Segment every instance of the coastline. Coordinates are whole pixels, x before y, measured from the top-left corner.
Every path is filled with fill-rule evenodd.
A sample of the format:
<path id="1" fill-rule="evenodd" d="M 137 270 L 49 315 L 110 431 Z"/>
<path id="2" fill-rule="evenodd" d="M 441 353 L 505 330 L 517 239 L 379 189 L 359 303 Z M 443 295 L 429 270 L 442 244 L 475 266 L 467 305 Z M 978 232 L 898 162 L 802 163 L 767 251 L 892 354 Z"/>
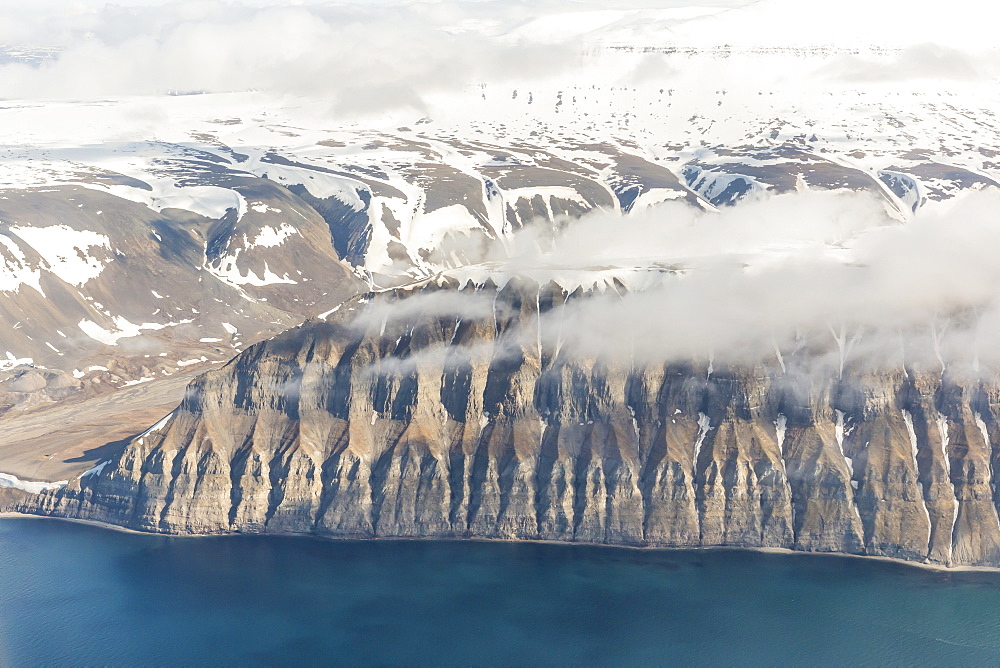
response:
<path id="1" fill-rule="evenodd" d="M 327 541 L 438 541 L 492 543 L 521 543 L 566 546 L 582 546 L 643 551 L 686 552 L 709 551 L 741 551 L 770 554 L 829 557 L 858 559 L 912 567 L 935 573 L 1000 573 L 1000 567 L 961 565 L 952 566 L 917 562 L 877 555 L 865 555 L 835 552 L 815 552 L 774 547 L 730 546 L 647 546 L 577 541 L 570 542 L 545 539 L 462 537 L 407 537 L 403 536 L 369 537 L 340 536 L 301 532 L 262 532 L 252 533 L 234 532 L 198 534 L 192 533 L 162 533 L 136 530 L 102 521 L 9 511 L 0 511 L 0 519 L 16 519 L 20 518 L 61 521 L 86 525 L 127 534 L 185 539 L 244 536 L 268 536 L 309 538 Z"/>

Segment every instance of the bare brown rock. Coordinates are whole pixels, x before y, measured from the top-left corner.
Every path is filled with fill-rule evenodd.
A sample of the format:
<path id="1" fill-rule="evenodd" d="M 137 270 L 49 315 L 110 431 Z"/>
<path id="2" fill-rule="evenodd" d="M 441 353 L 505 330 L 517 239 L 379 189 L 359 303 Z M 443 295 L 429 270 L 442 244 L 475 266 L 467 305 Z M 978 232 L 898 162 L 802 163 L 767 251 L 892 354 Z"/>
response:
<path id="1" fill-rule="evenodd" d="M 402 293 L 370 295 L 349 302 L 327 321 L 312 322 L 247 350 L 223 368 L 208 371 L 189 385 L 183 403 L 165 420 L 134 440 L 99 473 L 83 477 L 59 491 L 17 501 L 22 511 L 101 520 L 137 529 L 167 533 L 292 532 L 344 537 L 472 537 L 557 540 L 629 545 L 770 547 L 876 555 L 941 564 L 1000 565 L 1000 528 L 994 467 L 1000 456 L 999 394 L 993 387 L 899 369 L 819 379 L 761 365 L 710 369 L 702 363 L 635 366 L 630 360 L 578 359 L 547 347 L 538 331 L 539 312 L 567 297 L 542 298 L 558 289 L 513 282 L 503 289 L 483 288 L 493 300 L 493 316 L 420 313 L 396 320 L 371 316 L 383 302 L 407 297 Z"/>

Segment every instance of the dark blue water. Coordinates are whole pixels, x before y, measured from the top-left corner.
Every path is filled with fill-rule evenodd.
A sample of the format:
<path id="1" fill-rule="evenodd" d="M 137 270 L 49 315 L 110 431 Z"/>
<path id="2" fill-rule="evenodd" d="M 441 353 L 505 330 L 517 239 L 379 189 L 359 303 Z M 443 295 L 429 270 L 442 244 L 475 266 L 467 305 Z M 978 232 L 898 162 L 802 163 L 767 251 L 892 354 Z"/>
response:
<path id="1" fill-rule="evenodd" d="M 995 664 L 1000 662 L 1000 574 L 929 572 L 906 566 L 844 558 L 727 551 L 644 551 L 576 546 L 458 542 L 336 542 L 302 538 L 256 537 L 173 538 L 127 534 L 51 520 L 0 519 L 0 665 L 87 664 L 630 664 Z"/>

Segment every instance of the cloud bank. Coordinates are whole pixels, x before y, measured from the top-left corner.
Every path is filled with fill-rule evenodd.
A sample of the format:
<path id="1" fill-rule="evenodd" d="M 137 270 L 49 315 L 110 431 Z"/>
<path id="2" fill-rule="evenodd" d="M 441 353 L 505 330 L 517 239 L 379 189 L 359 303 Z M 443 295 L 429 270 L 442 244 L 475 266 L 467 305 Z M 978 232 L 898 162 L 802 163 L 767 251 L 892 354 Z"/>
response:
<path id="1" fill-rule="evenodd" d="M 997 74 L 998 59 L 977 56 L 986 20 L 954 32 L 957 8 L 943 14 L 933 28 L 944 37 L 914 30 L 912 15 L 897 23 L 861 18 L 865 30 L 845 33 L 843 21 L 858 21 L 869 3 L 853 0 L 835 9 L 842 21 L 819 22 L 793 0 L 724 3 L 739 9 L 681 18 L 675 2 L 643 4 L 649 11 L 578 15 L 601 5 L 560 1 L 243 4 L 208 0 L 135 7 L 104 5 L 63 16 L 48 8 L 14 11 L 0 26 L 0 42 L 17 47 L 51 46 L 59 52 L 41 64 L 0 62 L 0 99 L 71 98 L 256 90 L 317 98 L 339 118 L 402 109 L 423 111 L 434 93 L 469 90 L 476 83 L 558 80 L 666 88 L 685 76 L 715 93 L 736 78 L 765 89 L 775 75 L 764 68 L 800 67 L 782 77 L 793 88 L 810 73 L 843 85 L 925 82 L 982 82 Z M 625 217 L 598 211 L 559 231 L 527 230 L 506 243 L 465 249 L 501 275 L 525 275 L 537 280 L 610 269 L 646 276 L 641 286 L 560 304 L 542 318 L 542 344 L 583 355 L 615 353 L 643 360 L 706 358 L 752 361 L 773 358 L 783 363 L 801 352 L 828 357 L 839 370 L 851 359 L 976 370 L 1000 364 L 1000 269 L 992 254 L 1000 239 L 995 219 L 1000 197 L 994 192 L 974 193 L 920 212 L 904 226 L 887 217 L 880 201 L 861 195 L 808 192 L 748 203 L 710 215 L 676 202 Z M 716 58 L 704 69 L 690 68 L 684 54 L 600 51 L 625 35 L 637 46 L 681 44 L 785 46 L 800 39 L 886 40 L 886 51 L 846 53 L 833 42 L 803 58 L 762 51 L 752 58 Z M 449 317 L 490 317 L 496 306 L 447 298 L 398 306 L 393 319 L 421 311 Z M 539 30 L 539 17 L 566 27 L 557 40 Z M 136 121 L 156 123 L 155 104 Z M 970 34 L 968 46 L 955 40 Z"/>
<path id="2" fill-rule="evenodd" d="M 1000 62 L 984 50 L 979 28 L 953 26 L 960 11 L 944 12 L 931 34 L 913 27 L 911 13 L 894 22 L 859 19 L 872 11 L 867 2 L 857 15 L 838 5 L 837 16 L 849 16 L 852 23 L 835 31 L 826 27 L 840 23 L 818 20 L 785 0 L 720 0 L 700 2 L 697 11 L 677 0 L 634 0 L 626 5 L 565 0 L 328 2 L 181 0 L 171 2 L 120 4 L 91 2 L 26 5 L 5 10 L 0 35 L 0 99 L 97 99 L 122 96 L 258 90 L 284 95 L 308 95 L 329 99 L 340 113 L 359 113 L 426 108 L 427 96 L 488 83 L 539 81 L 554 78 L 640 85 L 667 86 L 690 67 L 684 56 L 672 53 L 639 57 L 595 55 L 608 45 L 667 50 L 676 45 L 700 45 L 715 51 L 742 44 L 751 49 L 783 47 L 808 39 L 831 51 L 829 58 L 814 50 L 808 61 L 755 62 L 751 71 L 762 87 L 771 79 L 807 81 L 817 68 L 829 79 L 854 83 L 927 78 L 981 81 L 997 74 Z M 708 66 L 711 76 L 739 83 L 747 78 L 744 68 L 719 61 Z M 839 56 L 836 49 L 859 41 L 892 47 L 885 53 Z M 41 60 L 18 62 L 16 56 L 36 47 L 47 48 Z"/>
<path id="3" fill-rule="evenodd" d="M 488 277 L 501 285 L 512 277 L 528 277 L 541 286 L 564 278 L 569 267 L 580 275 L 609 276 L 640 269 L 656 277 L 629 291 L 628 279 L 596 293 L 570 295 L 540 316 L 504 332 L 499 354 L 538 346 L 568 357 L 601 358 L 643 364 L 712 359 L 715 363 L 797 365 L 835 375 L 853 370 L 890 367 L 968 375 L 992 375 L 1000 371 L 1000 267 L 994 250 L 1000 246 L 1000 190 L 974 191 L 918 213 L 905 225 L 889 217 L 882 203 L 868 194 L 811 192 L 778 196 L 715 213 L 701 212 L 679 202 L 623 217 L 601 211 L 569 224 L 555 238 L 541 239 L 533 232 L 521 232 L 500 263 L 493 248 Z M 508 318 L 511 312 L 485 302 L 481 293 L 448 296 L 418 294 L 401 302 L 406 313 L 448 319 Z M 424 352 L 422 359 L 441 359 L 440 353 Z M 566 293 L 574 293 L 574 285 L 562 285 Z"/>
<path id="4" fill-rule="evenodd" d="M 80 99 L 110 96 L 260 90 L 276 93 L 328 97 L 342 110 L 420 108 L 422 94 L 463 87 L 488 77 L 497 81 L 529 70 L 536 77 L 573 64 L 576 51 L 560 45 L 507 42 L 489 38 L 489 26 L 510 24 L 513 8 L 487 2 L 490 9 L 462 4 L 338 5 L 255 7 L 210 1 L 169 3 L 159 7 L 122 7 L 111 5 L 64 19 L 45 15 L 29 17 L 0 28 L 0 44 L 57 46 L 56 56 L 40 66 L 13 62 L 0 67 L 0 97 L 11 99 L 40 98 Z"/>

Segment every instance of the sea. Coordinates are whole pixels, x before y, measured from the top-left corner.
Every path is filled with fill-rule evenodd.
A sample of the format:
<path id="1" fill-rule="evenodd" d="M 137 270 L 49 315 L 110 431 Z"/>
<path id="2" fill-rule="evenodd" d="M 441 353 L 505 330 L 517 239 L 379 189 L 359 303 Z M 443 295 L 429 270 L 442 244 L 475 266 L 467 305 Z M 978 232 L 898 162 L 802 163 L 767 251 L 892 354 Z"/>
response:
<path id="1" fill-rule="evenodd" d="M 0 523 L 0 666 L 156 665 L 591 665 L 995 665 L 1000 663 L 1000 574 L 989 572 L 940 572 L 893 563 L 844 557 L 728 550 L 654 550 L 530 543 L 396 540 L 345 541 L 273 536 L 177 537 L 133 534 L 51 519 L 1 518 Z"/>

